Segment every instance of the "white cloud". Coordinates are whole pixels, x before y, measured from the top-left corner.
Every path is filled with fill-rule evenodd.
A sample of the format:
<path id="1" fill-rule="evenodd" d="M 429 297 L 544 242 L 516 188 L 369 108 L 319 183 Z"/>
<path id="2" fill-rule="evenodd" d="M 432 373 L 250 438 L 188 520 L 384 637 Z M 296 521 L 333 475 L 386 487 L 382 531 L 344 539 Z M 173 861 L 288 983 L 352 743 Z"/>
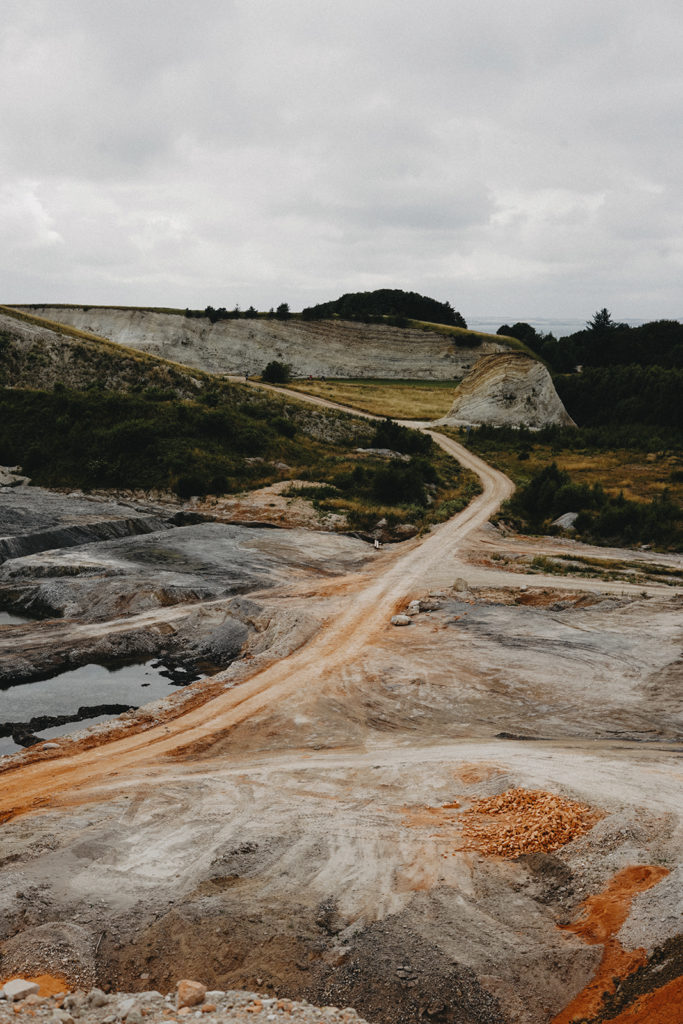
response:
<path id="1" fill-rule="evenodd" d="M 189 305 L 230 304 L 269 306 L 285 299 L 295 307 L 357 288 L 392 285 L 433 293 L 470 315 L 493 308 L 515 310 L 518 302 L 537 315 L 588 315 L 598 302 L 625 316 L 679 315 L 683 149 L 679 129 L 683 82 L 679 57 L 680 5 L 669 0 L 654 0 L 647 8 L 633 0 L 521 0 L 503 7 L 493 0 L 336 2 L 329 0 L 144 0 L 60 0 L 5 0 L 0 50 L 0 160 L 3 245 L 0 268 L 6 299 Z"/>

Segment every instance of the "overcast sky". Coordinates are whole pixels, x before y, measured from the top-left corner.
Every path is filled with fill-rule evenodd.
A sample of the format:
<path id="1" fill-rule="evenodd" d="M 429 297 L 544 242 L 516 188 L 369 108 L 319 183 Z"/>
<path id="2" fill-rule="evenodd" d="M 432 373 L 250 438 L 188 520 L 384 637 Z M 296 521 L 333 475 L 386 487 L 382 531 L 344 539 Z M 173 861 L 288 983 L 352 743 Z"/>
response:
<path id="1" fill-rule="evenodd" d="M 488 313 L 585 318 L 604 305 L 617 317 L 683 317 L 683 60 L 683 6 L 675 0 L 351 0 L 0 0 L 0 301 L 191 306 L 253 304 L 263 309 L 287 300 L 293 309 L 355 290 L 397 286 L 449 300 L 466 318 Z"/>

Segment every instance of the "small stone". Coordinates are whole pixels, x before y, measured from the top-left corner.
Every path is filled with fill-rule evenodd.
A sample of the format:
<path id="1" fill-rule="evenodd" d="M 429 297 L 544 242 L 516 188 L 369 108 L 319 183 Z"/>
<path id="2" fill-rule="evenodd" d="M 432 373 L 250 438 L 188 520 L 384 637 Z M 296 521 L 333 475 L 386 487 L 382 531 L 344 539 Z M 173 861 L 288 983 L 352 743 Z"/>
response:
<path id="1" fill-rule="evenodd" d="M 204 1013 L 215 1012 L 217 1006 L 213 1003 L 208 1002 L 201 1005 L 201 1012 Z"/>
<path id="2" fill-rule="evenodd" d="M 465 592 L 469 590 L 469 585 L 467 581 L 461 577 L 457 577 L 453 584 L 453 590 L 457 592 Z"/>
<path id="3" fill-rule="evenodd" d="M 127 1024 L 143 1024 L 144 1019 L 142 1014 L 139 1009 L 133 1008 L 126 1016 Z"/>
<path id="4" fill-rule="evenodd" d="M 59 749 L 59 744 L 54 742 L 47 742 L 42 745 L 42 750 L 48 750 Z"/>
<path id="5" fill-rule="evenodd" d="M 177 1004 L 178 1008 L 195 1006 L 200 1004 L 204 1001 L 207 990 L 206 986 L 198 982 L 186 979 L 177 982 Z"/>
<path id="6" fill-rule="evenodd" d="M 68 1011 L 58 1008 L 54 1008 L 51 1019 L 57 1024 L 74 1024 L 74 1019 Z"/>
<path id="7" fill-rule="evenodd" d="M 99 988 L 95 987 L 90 992 L 87 998 L 89 1004 L 94 1007 L 101 1007 L 107 1004 L 110 998 Z"/>
<path id="8" fill-rule="evenodd" d="M 395 626 L 406 626 L 411 624 L 412 620 L 410 616 L 403 614 L 398 614 L 391 617 L 391 624 Z"/>
<path id="9" fill-rule="evenodd" d="M 127 997 L 120 1001 L 117 1006 L 118 1017 L 126 1018 L 129 1013 L 136 1005 L 136 997 Z"/>
<path id="10" fill-rule="evenodd" d="M 32 982 L 27 981 L 24 979 L 19 978 L 6 982 L 3 988 L 3 992 L 6 999 L 11 1002 L 23 999 L 32 994 L 37 994 L 39 991 L 39 986 Z"/>

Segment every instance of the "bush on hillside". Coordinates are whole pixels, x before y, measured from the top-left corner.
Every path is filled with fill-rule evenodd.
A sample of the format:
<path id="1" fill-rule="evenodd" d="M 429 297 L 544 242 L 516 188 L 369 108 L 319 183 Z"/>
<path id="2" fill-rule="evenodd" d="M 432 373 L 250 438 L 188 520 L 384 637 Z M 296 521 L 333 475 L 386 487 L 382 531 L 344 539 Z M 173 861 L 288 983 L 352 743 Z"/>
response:
<path id="1" fill-rule="evenodd" d="M 608 496 L 601 485 L 575 484 L 567 472 L 562 470 L 553 462 L 534 475 L 527 485 L 518 489 L 504 507 L 505 515 L 511 515 L 519 526 L 532 532 L 546 532 L 555 518 L 570 511 L 579 513 L 575 526 L 576 531 L 584 539 L 599 543 L 631 546 L 646 543 L 680 550 L 683 545 L 683 511 L 666 492 L 649 502 L 627 500 L 622 493 L 615 497 Z"/>
<path id="2" fill-rule="evenodd" d="M 262 380 L 269 383 L 278 384 L 288 383 L 291 378 L 291 369 L 288 365 L 276 360 L 273 360 L 267 364 L 262 373 Z"/>

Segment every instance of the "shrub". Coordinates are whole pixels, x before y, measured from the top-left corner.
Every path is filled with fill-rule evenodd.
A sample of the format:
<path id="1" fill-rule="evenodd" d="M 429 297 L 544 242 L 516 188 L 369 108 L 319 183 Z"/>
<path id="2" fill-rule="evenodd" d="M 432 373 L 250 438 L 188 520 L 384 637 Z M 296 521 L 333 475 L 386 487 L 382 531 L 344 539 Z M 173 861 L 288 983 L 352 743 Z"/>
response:
<path id="1" fill-rule="evenodd" d="M 269 383 L 287 383 L 291 378 L 291 370 L 288 365 L 276 360 L 273 360 L 267 364 L 262 373 L 262 380 Z"/>

